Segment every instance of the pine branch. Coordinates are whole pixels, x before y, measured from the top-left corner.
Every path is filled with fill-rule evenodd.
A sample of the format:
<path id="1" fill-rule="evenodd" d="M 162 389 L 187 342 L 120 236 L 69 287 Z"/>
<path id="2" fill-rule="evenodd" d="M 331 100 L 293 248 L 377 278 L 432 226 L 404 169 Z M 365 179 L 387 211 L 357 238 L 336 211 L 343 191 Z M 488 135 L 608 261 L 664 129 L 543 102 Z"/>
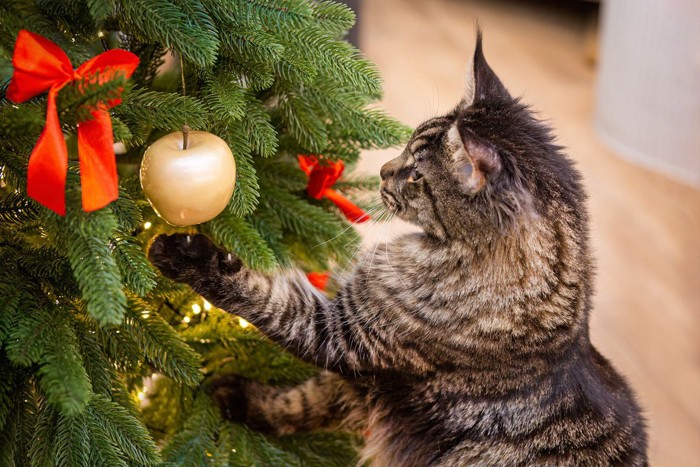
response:
<path id="1" fill-rule="evenodd" d="M 242 128 L 244 133 L 249 139 L 252 150 L 263 157 L 268 157 L 276 154 L 277 144 L 277 133 L 275 129 L 272 125 L 270 116 L 264 107 L 252 94 L 248 93 L 244 95 L 246 100 L 245 116 L 242 122 Z"/>
<path id="2" fill-rule="evenodd" d="M 116 6 L 116 0 L 87 0 L 88 5 L 90 14 L 95 21 L 98 22 L 104 21 L 114 13 Z"/>
<path id="3" fill-rule="evenodd" d="M 127 316 L 122 326 L 127 335 L 138 345 L 146 358 L 156 369 L 180 383 L 193 386 L 200 381 L 202 376 L 199 370 L 200 364 L 200 358 L 182 339 L 173 328 L 143 301 L 135 297 L 130 297 Z"/>
<path id="4" fill-rule="evenodd" d="M 344 228 L 338 218 L 317 206 L 313 205 L 290 193 L 270 185 L 266 185 L 263 192 L 264 196 L 263 200 L 268 207 L 277 214 L 284 227 L 301 236 L 307 238 L 310 242 L 317 241 L 325 241 L 333 237 Z"/>
<path id="5" fill-rule="evenodd" d="M 107 206 L 114 214 L 116 216 L 119 229 L 124 232 L 132 232 L 142 227 L 143 221 L 141 211 L 134 200 L 128 192 L 125 187 L 121 186 L 119 190 L 119 198 Z"/>
<path id="6" fill-rule="evenodd" d="M 16 375 L 12 363 L 5 357 L 4 352 L 0 352 L 0 373 L 4 377 L 0 381 L 0 428 L 6 425 L 7 418 L 11 412 L 14 405 L 13 394 L 16 389 Z"/>
<path id="7" fill-rule="evenodd" d="M 95 395 L 91 401 L 86 413 L 95 419 L 97 424 L 104 432 L 107 438 L 130 460 L 141 465 L 151 466 L 158 464 L 160 460 L 155 443 L 151 439 L 145 427 L 128 412 L 125 408 L 101 395 Z"/>
<path id="8" fill-rule="evenodd" d="M 274 253 L 278 264 L 282 266 L 289 266 L 292 262 L 292 256 L 290 251 L 286 247 L 283 242 L 284 234 L 282 224 L 276 214 L 262 205 L 254 214 L 247 219 L 250 224 L 255 227 Z"/>
<path id="9" fill-rule="evenodd" d="M 88 313 L 101 324 L 120 324 L 126 306 L 126 298 L 122 290 L 121 274 L 116 261 L 111 252 L 112 246 L 109 239 L 114 236 L 117 229 L 117 219 L 110 211 L 103 209 L 89 214 L 73 207 L 79 204 L 69 189 L 67 201 L 68 212 L 64 219 L 52 213 L 46 213 L 45 223 L 55 245 L 66 254 L 82 294 Z"/>
<path id="10" fill-rule="evenodd" d="M 21 376 L 13 394 L 14 404 L 12 411 L 12 417 L 8 417 L 4 426 L 0 426 L 0 465 L 26 465 L 31 437 L 36 425 L 36 416 L 38 400 L 26 373 Z"/>
<path id="11" fill-rule="evenodd" d="M 8 274 L 6 277 L 0 277 L 0 297 L 3 297 L 0 301 L 0 349 L 2 348 L 8 335 L 15 325 L 16 320 L 24 303 L 31 302 L 31 300 L 27 300 L 23 286 L 17 284 L 18 280 L 11 280 L 13 277 Z"/>
<path id="12" fill-rule="evenodd" d="M 131 85 L 121 70 L 108 68 L 99 73 L 94 74 L 79 81 L 72 82 L 60 90 L 57 99 L 58 112 L 62 125 L 75 127 L 79 122 L 87 121 L 93 119 L 92 112 L 98 109 L 100 104 L 120 97 L 123 93 L 127 94 Z"/>
<path id="13" fill-rule="evenodd" d="M 86 320 L 81 320 L 76 322 L 76 326 L 80 352 L 83 357 L 83 364 L 91 384 L 93 393 L 102 394 L 108 396 L 112 396 L 112 377 L 113 367 L 102 346 L 96 325 Z"/>
<path id="14" fill-rule="evenodd" d="M 133 141 L 134 137 L 131 131 L 127 124 L 117 117 L 113 115 L 111 119 L 113 129 L 114 139 L 115 142 L 120 142 L 127 145 Z"/>
<path id="15" fill-rule="evenodd" d="M 52 445 L 54 462 L 58 465 L 73 466 L 85 466 L 89 465 L 90 457 L 90 433 L 83 416 L 68 417 L 59 415 L 57 418 L 56 429 Z"/>
<path id="16" fill-rule="evenodd" d="M 139 241 L 134 237 L 121 235 L 113 238 L 114 255 L 125 284 L 128 289 L 137 295 L 143 297 L 154 288 L 156 284 L 155 279 L 156 273 L 146 256 L 141 245 L 137 243 Z"/>
<path id="17" fill-rule="evenodd" d="M 343 467 L 357 464 L 357 458 L 358 448 L 361 444 L 359 438 L 350 433 L 338 432 L 319 432 L 311 434 L 304 433 L 272 439 L 272 443 L 284 450 L 292 452 L 300 458 L 300 465 L 306 467 Z"/>
<path id="18" fill-rule="evenodd" d="M 246 104 L 245 89 L 226 75 L 216 75 L 214 76 L 208 76 L 205 80 L 205 96 L 203 99 L 211 114 L 215 119 L 227 122 L 234 122 L 244 117 Z"/>
<path id="19" fill-rule="evenodd" d="M 219 45 L 218 39 L 209 28 L 203 27 L 202 22 L 193 21 L 184 10 L 169 2 L 155 2 L 144 0 L 120 0 L 118 14 L 122 30 L 143 40 L 162 44 L 183 54 L 184 58 L 188 61 L 204 68 L 213 65 L 216 58 Z M 180 0 L 181 5 L 187 3 L 191 5 L 189 9 L 197 9 L 196 3 Z"/>
<path id="20" fill-rule="evenodd" d="M 244 220 L 225 212 L 203 225 L 203 232 L 207 233 L 218 243 L 241 258 L 245 264 L 254 269 L 270 270 L 276 266 L 275 256 L 257 230 Z"/>
<path id="21" fill-rule="evenodd" d="M 29 447 L 28 455 L 31 466 L 41 467 L 45 467 L 56 465 L 52 457 L 53 451 L 53 444 L 56 433 L 56 427 L 59 414 L 55 407 L 43 401 L 38 406 L 36 423 Z"/>
<path id="22" fill-rule="evenodd" d="M 24 157 L 13 151 L 4 151 L 0 150 L 0 173 L 2 173 L 4 180 L 11 186 L 22 191 L 26 191 L 26 178 L 28 162 L 26 157 Z"/>
<path id="23" fill-rule="evenodd" d="M 215 465 L 211 463 L 211 453 L 217 450 L 216 440 L 218 436 L 218 432 L 223 422 L 218 408 L 214 402 L 201 393 L 195 399 L 189 414 L 182 426 L 163 451 L 163 457 L 168 461 L 184 467 L 190 466 L 195 467 Z"/>
<path id="24" fill-rule="evenodd" d="M 102 427 L 94 417 L 85 417 L 91 440 L 90 453 L 90 465 L 94 465 L 122 467 L 128 467 L 129 465 L 123 458 L 115 442 L 110 438 Z"/>
<path id="25" fill-rule="evenodd" d="M 82 363 L 82 358 L 78 351 L 75 331 L 64 312 L 59 308 L 47 309 L 43 308 L 34 310 L 19 317 L 10 333 L 10 339 L 7 346 L 8 358 L 16 364 L 24 366 L 39 363 L 39 379 L 41 388 L 49 402 L 57 406 L 62 413 L 72 415 L 79 413 L 87 404 L 90 394 L 90 383 Z"/>
<path id="26" fill-rule="evenodd" d="M 193 127 L 206 127 L 208 122 L 206 107 L 199 101 L 192 97 L 184 97 L 175 93 L 167 93 L 136 89 L 125 96 L 122 104 L 114 109 L 114 113 L 132 128 L 152 128 L 176 131 L 186 122 Z"/>
<path id="27" fill-rule="evenodd" d="M 331 35 L 341 35 L 352 27 L 355 23 L 355 13 L 346 5 L 327 0 L 322 0 L 314 3 L 313 16 L 317 21 L 317 25 Z"/>
<path id="28" fill-rule="evenodd" d="M 282 118 L 287 126 L 289 132 L 296 140 L 301 148 L 306 151 L 314 153 L 322 153 L 327 144 L 328 136 L 326 132 L 326 126 L 322 115 L 317 112 L 305 97 L 306 96 L 295 89 L 284 87 L 280 84 L 277 90 L 279 97 L 278 107 Z"/>
<path id="29" fill-rule="evenodd" d="M 233 152 L 236 162 L 236 186 L 231 201 L 226 209 L 235 216 L 240 217 L 247 215 L 253 212 L 257 206 L 260 193 L 260 189 L 256 172 L 252 162 L 253 158 L 251 146 L 244 132 L 242 123 L 238 122 L 228 127 L 227 131 L 221 133 L 223 138 L 227 143 Z"/>
<path id="30" fill-rule="evenodd" d="M 159 374 L 157 378 L 152 378 L 152 383 L 148 392 L 149 404 L 142 408 L 142 418 L 158 442 L 164 441 L 166 437 L 172 436 L 181 429 L 182 420 L 186 420 L 187 414 L 193 399 L 192 395 L 193 391 L 187 387 L 177 383 L 173 380 Z"/>
<path id="31" fill-rule="evenodd" d="M 239 78 L 242 84 L 251 91 L 256 92 L 267 90 L 272 86 L 275 80 L 274 66 L 268 62 L 250 59 L 251 60 L 242 60 L 237 57 L 227 56 L 221 58 L 220 68 L 221 72 L 229 73 Z"/>
<path id="32" fill-rule="evenodd" d="M 228 427 L 234 451 L 230 453 L 229 462 L 229 466 L 238 466 L 242 467 L 252 465 L 303 465 L 301 459 L 291 452 L 282 450 L 261 434 L 253 431 L 242 425 L 232 425 Z"/>

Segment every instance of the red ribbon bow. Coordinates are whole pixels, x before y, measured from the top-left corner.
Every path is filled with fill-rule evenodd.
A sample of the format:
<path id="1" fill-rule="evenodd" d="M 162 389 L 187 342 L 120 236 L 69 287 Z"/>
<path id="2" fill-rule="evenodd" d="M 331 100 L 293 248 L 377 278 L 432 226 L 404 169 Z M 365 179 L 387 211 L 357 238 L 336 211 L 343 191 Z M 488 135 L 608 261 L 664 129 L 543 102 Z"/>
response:
<path id="1" fill-rule="evenodd" d="M 325 291 L 329 280 L 329 273 L 325 272 L 311 272 L 306 274 L 307 278 L 312 285 L 317 288 L 321 290 Z"/>
<path id="2" fill-rule="evenodd" d="M 71 82 L 89 77 L 99 72 L 99 82 L 104 83 L 122 72 L 128 79 L 138 66 L 139 58 L 130 52 L 119 49 L 109 50 L 91 59 L 74 71 L 67 55 L 56 44 L 37 34 L 22 29 L 18 35 L 13 56 L 14 74 L 7 92 L 8 99 L 17 103 L 23 102 L 47 90 L 48 94 L 46 124 L 29 159 L 27 187 L 28 195 L 60 215 L 65 215 L 65 190 L 68 154 L 57 112 L 56 97 L 60 89 Z M 114 153 L 112 127 L 108 109 L 119 104 L 122 99 L 117 98 L 101 103 L 91 111 L 93 119 L 78 124 L 78 146 L 82 191 L 82 204 L 85 211 L 93 211 L 101 208 L 118 198 L 118 186 L 116 164 Z"/>
<path id="3" fill-rule="evenodd" d="M 335 204 L 351 222 L 360 223 L 370 220 L 370 216 L 360 208 L 342 195 L 331 188 L 343 173 L 344 169 L 344 163 L 340 160 L 336 162 L 325 160 L 321 161 L 316 156 L 298 155 L 299 167 L 309 176 L 309 181 L 307 187 L 307 194 L 316 200 L 325 197 Z"/>

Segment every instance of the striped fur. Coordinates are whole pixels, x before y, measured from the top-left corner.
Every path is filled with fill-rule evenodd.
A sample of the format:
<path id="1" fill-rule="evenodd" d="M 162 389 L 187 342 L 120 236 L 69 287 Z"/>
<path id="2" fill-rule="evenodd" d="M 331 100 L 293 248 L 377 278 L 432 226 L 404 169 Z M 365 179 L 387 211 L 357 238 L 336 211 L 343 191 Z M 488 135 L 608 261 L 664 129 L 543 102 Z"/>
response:
<path id="1" fill-rule="evenodd" d="M 149 253 L 152 261 L 169 277 L 187 283 L 215 305 L 243 317 L 298 356 L 330 372 L 300 388 L 273 389 L 241 380 L 218 387 L 222 406 L 248 423 L 277 433 L 316 428 L 329 421 L 328 412 L 363 416 L 366 441 L 361 460 L 380 466 L 572 466 L 647 466 L 645 425 L 632 393 L 624 380 L 590 343 L 588 325 L 592 291 L 592 275 L 585 196 L 578 171 L 553 143 L 549 129 L 533 117 L 529 109 L 511 97 L 485 61 L 479 37 L 466 99 L 449 115 L 429 120 L 418 128 L 402 154 L 382 168 L 382 196 L 388 209 L 423 228 L 423 233 L 406 235 L 376 249 L 345 278 L 336 297 L 330 300 L 313 288 L 298 270 L 268 276 L 248 269 L 205 237 L 161 236 L 155 240 Z"/>

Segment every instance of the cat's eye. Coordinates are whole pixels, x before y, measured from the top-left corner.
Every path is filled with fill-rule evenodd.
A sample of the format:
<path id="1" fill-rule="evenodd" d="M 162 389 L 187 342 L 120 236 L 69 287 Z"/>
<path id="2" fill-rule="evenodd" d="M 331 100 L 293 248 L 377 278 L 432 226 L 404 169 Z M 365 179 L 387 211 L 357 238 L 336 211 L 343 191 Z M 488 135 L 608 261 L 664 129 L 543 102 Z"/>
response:
<path id="1" fill-rule="evenodd" d="M 426 158 L 428 154 L 428 150 L 424 148 L 425 149 L 421 149 L 414 154 L 414 160 L 418 163 L 425 159 Z"/>
<path id="2" fill-rule="evenodd" d="M 423 176 L 418 170 L 416 166 L 414 166 L 411 171 L 408 180 L 410 182 L 415 182 L 421 179 Z"/>

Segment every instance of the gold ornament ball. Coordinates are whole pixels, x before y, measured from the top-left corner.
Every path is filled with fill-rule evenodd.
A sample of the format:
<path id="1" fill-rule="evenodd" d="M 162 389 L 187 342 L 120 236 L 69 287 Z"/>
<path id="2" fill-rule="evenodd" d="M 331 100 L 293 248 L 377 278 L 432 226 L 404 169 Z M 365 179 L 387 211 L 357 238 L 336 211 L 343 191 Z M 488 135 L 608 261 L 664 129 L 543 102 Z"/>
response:
<path id="1" fill-rule="evenodd" d="M 217 136 L 208 132 L 183 129 L 184 131 L 171 133 L 155 141 L 145 152 L 140 171 L 141 186 L 146 196 L 156 213 L 167 222 L 176 226 L 187 226 L 202 223 L 212 219 L 224 210 L 234 192 L 236 171 L 234 156 L 226 142 Z"/>

